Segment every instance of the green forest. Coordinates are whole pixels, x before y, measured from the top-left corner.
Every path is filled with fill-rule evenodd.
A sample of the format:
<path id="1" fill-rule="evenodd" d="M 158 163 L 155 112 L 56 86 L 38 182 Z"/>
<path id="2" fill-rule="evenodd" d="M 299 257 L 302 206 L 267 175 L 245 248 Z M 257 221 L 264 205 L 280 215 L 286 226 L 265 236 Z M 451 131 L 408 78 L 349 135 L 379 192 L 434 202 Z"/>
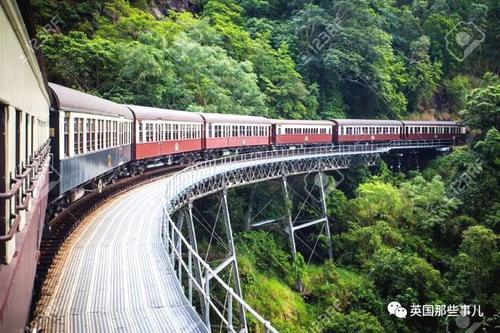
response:
<path id="1" fill-rule="evenodd" d="M 382 161 L 374 168 L 355 168 L 342 174 L 343 181 L 327 194 L 328 212 L 332 232 L 333 260 L 327 259 L 325 238 L 319 238 L 316 255 L 311 259 L 305 250 L 292 261 L 285 234 L 274 230 L 246 230 L 243 222 L 250 189 L 241 189 L 230 194 L 237 239 L 239 263 L 245 298 L 256 310 L 282 332 L 458 332 L 459 327 L 448 318 L 410 316 L 410 304 L 479 304 L 484 315 L 480 331 L 494 332 L 500 330 L 500 254 L 499 249 L 500 181 L 500 1 L 494 0 L 333 0 L 325 1 L 277 0 L 111 0 L 79 1 L 33 0 L 39 39 L 49 80 L 121 103 L 194 111 L 254 115 L 290 119 L 364 118 L 461 120 L 469 129 L 467 144 L 433 161 L 423 169 L 403 173 Z M 396 300 L 409 309 L 406 320 L 388 315 L 387 304 Z M 257 187 L 259 201 L 267 199 L 280 185 L 271 183 Z M 284 203 L 271 205 L 267 214 L 280 216 Z M 303 189 L 300 178 L 293 185 Z"/>

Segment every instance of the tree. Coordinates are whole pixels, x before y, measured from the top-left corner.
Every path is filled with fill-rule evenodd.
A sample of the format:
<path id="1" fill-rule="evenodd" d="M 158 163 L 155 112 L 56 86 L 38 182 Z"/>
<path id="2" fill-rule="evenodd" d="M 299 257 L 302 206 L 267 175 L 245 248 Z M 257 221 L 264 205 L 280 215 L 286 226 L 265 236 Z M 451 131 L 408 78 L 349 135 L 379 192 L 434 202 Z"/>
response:
<path id="1" fill-rule="evenodd" d="M 390 185 L 376 180 L 370 182 L 361 184 L 358 188 L 357 192 L 358 194 L 357 198 L 353 200 L 353 203 L 356 215 L 360 220 L 360 224 L 363 225 L 373 224 L 376 220 L 383 220 L 394 223 L 397 221 L 404 206 L 404 202 L 399 190 Z"/>
<path id="2" fill-rule="evenodd" d="M 492 300 L 487 296 L 496 291 L 498 274 L 500 274 L 500 257 L 497 245 L 499 238 L 493 231 L 483 226 L 478 225 L 469 227 L 463 234 L 463 239 L 458 254 L 454 259 L 452 265 L 452 271 L 455 276 L 452 290 L 455 291 L 455 298 L 479 304 L 485 304 L 492 305 Z"/>
<path id="3" fill-rule="evenodd" d="M 368 333 L 381 333 L 385 332 L 385 330 L 379 321 L 371 314 L 365 311 L 352 311 L 344 315 L 338 315 L 332 316 L 332 319 L 328 321 L 325 328 L 325 332 L 332 333 L 349 333 L 353 332 Z"/>
<path id="4" fill-rule="evenodd" d="M 409 73 L 409 78 L 407 86 L 410 90 L 408 98 L 410 105 L 410 109 L 413 110 L 421 103 L 425 103 L 430 101 L 434 94 L 442 74 L 440 62 L 432 62 L 429 56 L 430 42 L 429 37 L 424 35 L 410 43 L 411 58 L 410 58 L 407 66 Z"/>
<path id="5" fill-rule="evenodd" d="M 483 135 L 492 127 L 497 128 L 500 123 L 500 80 L 498 76 L 491 73 L 484 74 L 484 76 L 480 87 L 472 90 L 466 97 L 466 108 L 461 113 L 467 124 L 472 127 L 480 130 Z"/>

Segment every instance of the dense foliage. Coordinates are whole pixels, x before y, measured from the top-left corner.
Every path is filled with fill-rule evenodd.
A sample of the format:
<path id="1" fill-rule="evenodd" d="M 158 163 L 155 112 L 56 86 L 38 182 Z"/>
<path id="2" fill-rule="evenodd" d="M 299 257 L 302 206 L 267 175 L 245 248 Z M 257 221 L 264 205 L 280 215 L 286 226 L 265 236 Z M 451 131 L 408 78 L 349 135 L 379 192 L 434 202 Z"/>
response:
<path id="1" fill-rule="evenodd" d="M 494 0 L 457 1 L 451 0 L 395 1 L 342 0 L 328 1 L 195 0 L 191 1 L 101 0 L 95 1 L 33 0 L 39 26 L 57 22 L 43 33 L 43 50 L 51 80 L 122 102 L 213 112 L 252 114 L 289 118 L 320 118 L 353 116 L 398 118 L 407 116 L 448 118 L 463 106 L 465 93 L 468 88 L 477 86 L 478 79 L 485 71 L 498 69 L 496 60 L 500 35 L 498 25 L 500 3 Z M 464 31 L 480 43 L 463 62 L 466 47 L 458 44 L 457 34 Z M 464 27 L 463 22 L 474 21 L 475 27 Z M 481 39 L 482 33 L 489 38 Z"/>
<path id="2" fill-rule="evenodd" d="M 408 317 L 405 321 L 388 315 L 386 305 L 395 299 L 408 307 L 412 304 L 480 304 L 487 319 L 485 326 L 491 331 L 500 326 L 500 296 L 497 285 L 500 280 L 499 224 L 500 214 L 500 120 L 500 81 L 498 71 L 500 2 L 493 0 L 333 0 L 329 1 L 271 0 L 128 1 L 122 0 L 76 1 L 34 0 L 38 22 L 41 27 L 58 15 L 57 28 L 42 32 L 43 50 L 50 80 L 122 102 L 199 111 L 259 115 L 288 118 L 369 117 L 462 118 L 470 128 L 470 139 L 467 145 L 436 161 L 423 171 L 403 174 L 392 171 L 383 163 L 373 170 L 354 168 L 347 174 L 339 188 L 330 192 L 327 199 L 334 246 L 334 260 L 326 260 L 325 238 L 320 240 L 316 256 L 311 256 L 303 245 L 300 249 L 301 255 L 294 261 L 290 258 L 286 236 L 279 232 L 247 231 L 248 224 L 236 223 L 239 264 L 246 300 L 283 332 L 442 332 L 449 323 L 443 318 Z M 253 196 L 267 207 L 267 218 L 281 218 L 284 204 L 275 202 L 267 206 L 266 201 L 279 186 L 270 184 Z M 245 221 L 246 197 L 239 193 L 230 197 L 234 221 Z M 461 30 L 469 32 L 480 42 L 468 57 L 456 37 Z M 471 22 L 476 26 L 465 29 L 461 22 Z M 315 236 L 303 234 L 306 243 Z"/>

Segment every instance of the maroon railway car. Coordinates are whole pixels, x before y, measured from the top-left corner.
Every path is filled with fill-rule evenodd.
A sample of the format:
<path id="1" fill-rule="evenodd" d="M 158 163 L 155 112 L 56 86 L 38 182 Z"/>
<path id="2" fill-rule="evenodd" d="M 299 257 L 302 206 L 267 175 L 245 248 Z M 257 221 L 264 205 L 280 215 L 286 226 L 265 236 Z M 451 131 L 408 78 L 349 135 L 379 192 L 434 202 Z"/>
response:
<path id="1" fill-rule="evenodd" d="M 270 138 L 271 122 L 268 118 L 250 116 L 225 114 L 203 113 L 198 113 L 204 120 L 205 124 L 204 135 L 204 145 L 203 149 L 208 150 L 230 148 L 246 148 L 252 146 L 264 146 L 270 144 Z"/>
<path id="2" fill-rule="evenodd" d="M 338 143 L 367 142 L 382 142 L 387 141 L 400 140 L 403 129 L 402 121 L 388 120 L 349 119 L 331 119 L 334 122 L 333 137 L 334 142 Z"/>
<path id="3" fill-rule="evenodd" d="M 313 120 L 284 120 L 272 119 L 272 143 L 276 145 L 299 144 L 304 145 L 324 143 L 332 143 L 332 136 L 333 124 L 331 121 Z"/>
<path id="4" fill-rule="evenodd" d="M 135 115 L 135 134 L 136 142 L 134 159 L 138 160 L 189 152 L 202 150 L 202 139 L 203 119 L 197 113 L 131 105 L 129 107 Z"/>
<path id="5" fill-rule="evenodd" d="M 406 140 L 429 140 L 433 139 L 448 140 L 465 140 L 466 128 L 453 121 L 402 121 L 404 128 L 402 138 Z"/>

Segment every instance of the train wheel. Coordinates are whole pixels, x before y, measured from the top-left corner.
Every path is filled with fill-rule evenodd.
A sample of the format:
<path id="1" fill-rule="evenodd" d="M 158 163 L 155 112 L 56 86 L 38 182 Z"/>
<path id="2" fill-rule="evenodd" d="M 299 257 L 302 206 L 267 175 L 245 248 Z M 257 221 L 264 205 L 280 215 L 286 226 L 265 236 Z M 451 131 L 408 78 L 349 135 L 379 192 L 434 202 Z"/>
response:
<path id="1" fill-rule="evenodd" d="M 97 189 L 98 193 L 101 193 L 105 186 L 105 185 L 102 179 L 99 179 L 97 185 Z"/>

